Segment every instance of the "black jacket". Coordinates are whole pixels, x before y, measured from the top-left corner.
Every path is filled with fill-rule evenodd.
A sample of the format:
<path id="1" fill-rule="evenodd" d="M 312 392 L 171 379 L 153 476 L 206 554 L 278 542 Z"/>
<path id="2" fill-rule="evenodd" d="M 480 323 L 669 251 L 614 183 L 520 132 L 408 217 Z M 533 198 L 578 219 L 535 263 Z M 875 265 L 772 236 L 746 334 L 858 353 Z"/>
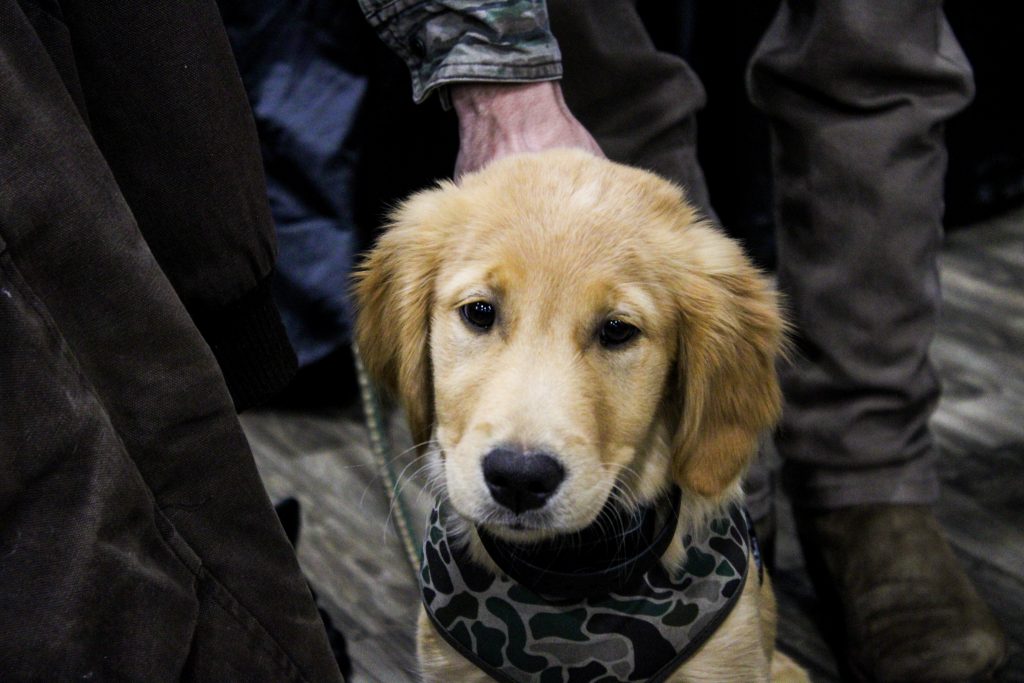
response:
<path id="1" fill-rule="evenodd" d="M 152 0 L 0 1 L 0 588 L 0 678 L 7 680 L 340 680 L 316 607 L 263 487 L 235 409 L 265 395 L 287 378 L 291 355 L 266 290 L 275 252 L 253 127 L 214 3 L 169 3 Z"/>
<path id="2" fill-rule="evenodd" d="M 276 251 L 254 123 L 215 4 L 202 2 L 183 8 L 175 3 L 21 0 L 21 4 L 108 165 L 150 249 L 215 354 L 239 410 L 258 403 L 282 387 L 293 374 L 296 363 L 268 289 Z"/>

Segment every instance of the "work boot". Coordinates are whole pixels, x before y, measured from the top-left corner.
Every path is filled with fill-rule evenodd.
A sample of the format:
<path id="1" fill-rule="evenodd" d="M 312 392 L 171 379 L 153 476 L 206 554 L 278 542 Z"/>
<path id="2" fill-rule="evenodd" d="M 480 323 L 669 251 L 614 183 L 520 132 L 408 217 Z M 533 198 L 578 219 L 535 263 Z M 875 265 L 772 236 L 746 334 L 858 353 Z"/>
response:
<path id="1" fill-rule="evenodd" d="M 931 683 L 974 680 L 990 675 L 1005 657 L 1006 643 L 1001 629 L 960 566 L 931 511 L 926 506 L 900 505 L 867 505 L 828 511 L 797 511 L 797 526 L 809 573 L 816 588 L 837 657 L 855 680 L 881 682 L 927 681 Z"/>

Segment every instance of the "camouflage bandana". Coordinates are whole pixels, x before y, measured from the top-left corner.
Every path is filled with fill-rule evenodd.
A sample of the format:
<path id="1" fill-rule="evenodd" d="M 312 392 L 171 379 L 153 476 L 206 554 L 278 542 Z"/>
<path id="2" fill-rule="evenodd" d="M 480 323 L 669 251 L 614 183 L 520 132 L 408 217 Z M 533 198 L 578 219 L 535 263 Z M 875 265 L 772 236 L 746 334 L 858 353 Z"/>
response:
<path id="1" fill-rule="evenodd" d="M 748 554 L 755 559 L 760 574 L 759 553 L 745 509 L 733 503 L 709 523 L 706 536 L 696 540 L 686 534 L 682 539 L 687 555 L 683 567 L 671 575 L 656 561 L 630 588 L 581 598 L 545 595 L 503 575 L 497 577 L 470 561 L 464 544 L 450 543 L 446 525 L 449 513 L 444 503 L 437 502 L 429 518 L 420 577 L 421 593 L 426 611 L 438 633 L 460 653 L 492 677 L 504 683 L 613 683 L 617 681 L 663 681 L 698 649 L 729 614 L 742 591 L 748 568 Z"/>

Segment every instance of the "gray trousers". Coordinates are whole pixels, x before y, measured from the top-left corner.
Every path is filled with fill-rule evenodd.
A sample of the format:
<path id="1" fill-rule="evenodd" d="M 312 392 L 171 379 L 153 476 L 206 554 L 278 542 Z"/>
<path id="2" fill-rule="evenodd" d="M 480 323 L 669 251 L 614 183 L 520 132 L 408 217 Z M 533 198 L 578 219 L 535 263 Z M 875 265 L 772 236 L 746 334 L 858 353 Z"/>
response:
<path id="1" fill-rule="evenodd" d="M 946 162 L 942 123 L 968 104 L 974 91 L 970 67 L 944 18 L 941 0 L 894 3 L 866 0 L 786 0 L 759 45 L 749 67 L 748 89 L 754 103 L 768 116 L 772 130 L 779 282 L 795 332 L 793 360 L 779 366 L 787 405 L 775 442 L 783 459 L 783 480 L 795 506 L 828 509 L 867 503 L 931 503 L 937 496 L 938 484 L 928 420 L 939 398 L 939 383 L 928 358 L 940 301 L 937 260 L 940 247 L 943 187 Z M 707 194 L 695 154 L 695 113 L 704 103 L 704 92 L 696 76 L 680 58 L 656 51 L 630 0 L 590 3 L 585 17 L 571 1 L 549 1 L 553 27 L 563 49 L 566 76 L 563 83 L 569 105 L 613 159 L 650 168 L 684 185 L 693 201 L 707 208 Z M 748 478 L 749 503 L 756 517 L 768 511 L 769 476 L 760 466 Z"/>

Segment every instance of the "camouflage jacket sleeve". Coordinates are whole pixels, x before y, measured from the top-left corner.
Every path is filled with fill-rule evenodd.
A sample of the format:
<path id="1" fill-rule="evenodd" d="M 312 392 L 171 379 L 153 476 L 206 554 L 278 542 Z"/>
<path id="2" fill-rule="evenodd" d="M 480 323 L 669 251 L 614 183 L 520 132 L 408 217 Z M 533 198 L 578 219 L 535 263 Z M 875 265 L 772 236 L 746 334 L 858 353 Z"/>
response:
<path id="1" fill-rule="evenodd" d="M 545 0 L 358 0 L 364 14 L 386 44 L 404 60 L 411 72 L 414 100 L 421 103 L 436 87 L 457 82 L 528 82 L 558 79 L 561 75 L 561 59 L 557 44 L 550 30 Z"/>

